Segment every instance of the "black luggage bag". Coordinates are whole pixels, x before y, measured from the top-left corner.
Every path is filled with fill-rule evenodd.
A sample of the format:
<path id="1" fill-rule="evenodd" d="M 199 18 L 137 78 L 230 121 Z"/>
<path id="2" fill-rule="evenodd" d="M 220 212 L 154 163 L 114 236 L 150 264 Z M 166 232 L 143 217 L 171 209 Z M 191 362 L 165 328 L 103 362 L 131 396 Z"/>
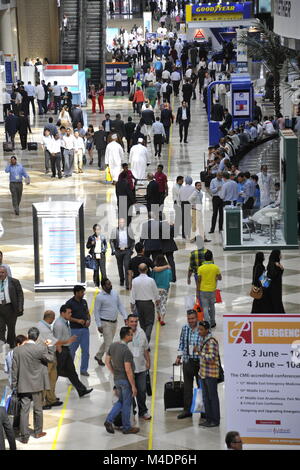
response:
<path id="1" fill-rule="evenodd" d="M 38 146 L 37 142 L 28 142 L 28 151 L 36 151 L 38 150 Z"/>
<path id="2" fill-rule="evenodd" d="M 180 364 L 180 377 L 179 381 L 174 381 L 174 369 L 177 364 L 173 364 L 173 380 L 165 384 L 164 391 L 164 405 L 165 409 L 180 408 L 184 408 L 184 384 L 182 380 L 182 367 Z"/>
<path id="3" fill-rule="evenodd" d="M 11 142 L 3 142 L 3 151 L 6 152 L 13 152 L 13 143 Z"/>

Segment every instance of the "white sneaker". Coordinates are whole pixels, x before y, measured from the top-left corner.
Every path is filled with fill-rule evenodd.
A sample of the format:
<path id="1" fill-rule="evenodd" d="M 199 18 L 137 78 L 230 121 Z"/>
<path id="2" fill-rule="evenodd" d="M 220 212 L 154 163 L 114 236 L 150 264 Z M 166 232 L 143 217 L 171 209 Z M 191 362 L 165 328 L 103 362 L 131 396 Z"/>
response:
<path id="1" fill-rule="evenodd" d="M 151 416 L 149 413 L 147 413 L 142 416 L 140 417 L 144 420 L 147 421 L 151 420 L 152 417 Z"/>

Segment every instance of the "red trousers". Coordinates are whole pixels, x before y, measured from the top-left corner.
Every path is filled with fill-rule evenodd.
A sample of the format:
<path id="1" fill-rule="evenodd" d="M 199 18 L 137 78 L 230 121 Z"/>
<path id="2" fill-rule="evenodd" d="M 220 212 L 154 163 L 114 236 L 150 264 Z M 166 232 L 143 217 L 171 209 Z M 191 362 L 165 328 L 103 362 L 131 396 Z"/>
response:
<path id="1" fill-rule="evenodd" d="M 92 97 L 91 100 L 92 98 L 92 113 L 96 113 L 96 97 Z"/>
<path id="2" fill-rule="evenodd" d="M 98 101 L 100 112 L 100 113 L 104 113 L 104 95 L 99 95 L 98 97 Z"/>

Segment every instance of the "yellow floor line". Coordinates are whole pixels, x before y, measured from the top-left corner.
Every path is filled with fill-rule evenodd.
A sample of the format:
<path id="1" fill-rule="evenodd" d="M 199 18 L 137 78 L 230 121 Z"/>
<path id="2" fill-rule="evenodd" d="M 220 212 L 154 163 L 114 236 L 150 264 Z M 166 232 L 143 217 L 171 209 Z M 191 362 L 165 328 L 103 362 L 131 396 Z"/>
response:
<path id="1" fill-rule="evenodd" d="M 64 401 L 64 405 L 60 416 L 54 440 L 52 444 L 51 450 L 56 450 L 57 446 L 57 443 L 60 431 L 64 420 L 65 414 L 71 391 L 73 387 L 71 384 L 68 388 L 68 390 Z M 91 317 L 93 315 L 95 302 L 96 297 L 100 290 L 96 289 L 94 293 L 91 306 L 90 313 Z M 77 366 L 80 359 L 80 355 L 77 355 L 76 360 L 76 366 Z"/>
<path id="2" fill-rule="evenodd" d="M 156 389 L 157 387 L 157 376 L 158 362 L 159 350 L 160 328 L 160 324 L 157 320 L 156 325 L 156 330 L 155 347 L 153 367 L 152 382 L 152 391 L 151 410 L 151 414 L 152 418 L 150 424 L 148 443 L 148 450 L 153 450 L 153 435 L 155 412 Z M 168 162 L 167 175 L 169 178 L 172 156 L 172 144 L 171 146 L 173 130 L 173 124 L 170 129 L 169 145 L 168 154 Z M 174 95 L 172 101 L 172 112 L 174 108 Z"/>

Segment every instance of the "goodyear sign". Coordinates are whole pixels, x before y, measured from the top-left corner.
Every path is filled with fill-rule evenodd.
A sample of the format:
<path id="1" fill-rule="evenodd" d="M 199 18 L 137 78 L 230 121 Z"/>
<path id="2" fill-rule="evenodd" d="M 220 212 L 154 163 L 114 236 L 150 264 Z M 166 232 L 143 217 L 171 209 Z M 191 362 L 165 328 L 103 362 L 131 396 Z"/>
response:
<path id="1" fill-rule="evenodd" d="M 246 2 L 241 4 L 231 3 L 217 4 L 213 3 L 211 4 L 189 5 L 186 6 L 186 21 L 218 21 L 244 19 L 248 19 L 252 16 L 251 14 L 252 2 Z"/>

